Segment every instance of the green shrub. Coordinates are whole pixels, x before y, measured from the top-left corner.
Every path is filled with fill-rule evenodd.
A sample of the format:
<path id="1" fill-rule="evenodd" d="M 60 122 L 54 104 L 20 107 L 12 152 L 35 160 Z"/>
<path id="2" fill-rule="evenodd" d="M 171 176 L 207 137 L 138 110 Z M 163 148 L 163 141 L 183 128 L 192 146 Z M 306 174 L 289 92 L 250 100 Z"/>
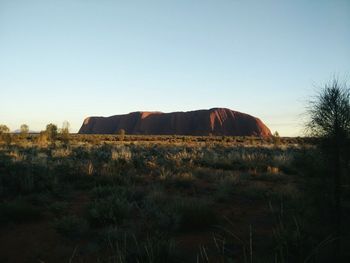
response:
<path id="1" fill-rule="evenodd" d="M 200 199 L 180 197 L 170 197 L 160 193 L 147 198 L 143 207 L 146 214 L 154 228 L 166 231 L 197 231 L 211 226 L 217 222 L 217 217 L 212 207 L 210 202 Z"/>
<path id="2" fill-rule="evenodd" d="M 38 165 L 33 164 L 29 165 L 25 163 L 12 163 L 6 166 L 7 173 L 1 176 L 1 181 L 4 188 L 6 188 L 9 193 L 26 194 L 44 192 L 50 191 L 53 187 L 55 183 L 55 179 L 51 173 L 48 173 L 46 168 Z"/>
<path id="3" fill-rule="evenodd" d="M 56 140 L 58 132 L 58 129 L 56 125 L 51 123 L 47 125 L 46 128 L 45 132 L 49 141 L 54 142 Z"/>
<path id="4" fill-rule="evenodd" d="M 103 199 L 99 199 L 95 200 L 89 205 L 87 213 L 88 218 L 91 224 L 97 226 L 113 224 L 122 224 L 123 220 L 129 217 L 131 211 L 132 205 L 128 200 L 124 198 L 117 195 L 113 195 Z"/>

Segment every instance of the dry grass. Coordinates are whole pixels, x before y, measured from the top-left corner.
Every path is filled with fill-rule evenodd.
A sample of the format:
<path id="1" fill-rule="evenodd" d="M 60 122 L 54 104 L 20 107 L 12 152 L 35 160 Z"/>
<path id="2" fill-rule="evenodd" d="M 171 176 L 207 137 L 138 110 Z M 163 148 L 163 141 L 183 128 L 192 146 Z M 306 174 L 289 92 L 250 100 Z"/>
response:
<path id="1" fill-rule="evenodd" d="M 277 147 L 271 139 L 232 137 L 156 136 L 125 136 L 121 141 L 119 136 L 107 135 L 71 135 L 69 145 L 58 140 L 52 144 L 39 135 L 31 135 L 25 140 L 15 136 L 10 144 L 0 146 L 0 196 L 6 204 L 21 196 L 42 216 L 38 222 L 70 239 L 73 249 L 78 243 L 77 262 L 113 262 L 117 253 L 122 262 L 162 262 L 195 262 L 200 259 L 204 262 L 216 262 L 217 256 L 224 262 L 246 262 L 249 249 L 249 234 L 253 234 L 254 258 L 266 258 L 266 262 L 273 262 L 276 243 L 284 233 L 292 229 L 286 221 L 278 240 L 273 239 L 277 223 L 270 211 L 269 204 L 276 206 L 283 199 L 285 215 L 296 216 L 297 207 L 304 194 L 302 186 L 304 171 L 295 165 L 296 158 L 306 150 L 299 145 L 309 143 L 308 139 L 292 138 L 282 138 Z M 63 244 L 60 238 L 49 232 L 36 242 L 51 242 L 49 247 L 51 255 L 39 259 L 49 262 L 61 262 L 70 258 L 73 250 L 68 253 L 58 249 Z M 230 229 L 232 223 L 235 227 L 228 236 L 219 229 Z M 282 259 L 294 260 L 292 255 L 278 255 Z M 7 242 L 1 236 L 6 230 L 0 227 L 0 242 Z M 284 240 L 290 249 L 296 249 L 288 239 Z M 17 223 L 16 218 L 9 217 L 6 223 Z M 21 244 L 13 241 L 14 249 L 20 249 Z M 30 250 L 34 244 L 24 241 Z M 304 245 L 307 249 L 311 245 L 305 241 Z M 162 248 L 169 252 L 162 255 Z M 28 260 L 19 256 L 19 261 Z M 236 235 L 243 236 L 238 241 Z M 8 253 L 0 248 L 0 253 Z M 250 233 L 245 230 L 253 228 Z M 309 204 L 303 204 L 307 209 Z"/>

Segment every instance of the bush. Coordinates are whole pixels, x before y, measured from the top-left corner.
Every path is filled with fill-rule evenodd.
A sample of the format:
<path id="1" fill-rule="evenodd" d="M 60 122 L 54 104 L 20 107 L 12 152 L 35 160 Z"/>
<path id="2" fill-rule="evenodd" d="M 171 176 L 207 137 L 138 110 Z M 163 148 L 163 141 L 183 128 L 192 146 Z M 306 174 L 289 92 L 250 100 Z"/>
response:
<path id="1" fill-rule="evenodd" d="M 69 130 L 70 126 L 69 122 L 65 121 L 63 124 L 61 129 L 60 130 L 60 137 L 63 143 L 67 146 L 69 142 L 70 138 L 70 134 Z"/>
<path id="2" fill-rule="evenodd" d="M 56 125 L 51 123 L 46 126 L 46 130 L 45 132 L 49 141 L 54 142 L 56 140 L 58 132 L 58 129 Z"/>
<path id="3" fill-rule="evenodd" d="M 132 204 L 128 202 L 128 200 L 122 197 L 116 195 L 112 195 L 104 199 L 98 199 L 94 201 L 89 205 L 87 213 L 88 218 L 91 223 L 96 226 L 115 224 L 119 224 L 123 222 L 124 219 L 128 218 L 132 207 Z"/>
<path id="4" fill-rule="evenodd" d="M 55 182 L 53 175 L 47 172 L 45 168 L 37 165 L 33 165 L 29 166 L 23 163 L 14 163 L 7 166 L 8 173 L 1 176 L 2 185 L 6 188 L 9 193 L 19 193 L 24 194 L 44 192 L 51 190 L 54 186 Z"/>
<path id="5" fill-rule="evenodd" d="M 177 197 L 170 197 L 160 193 L 148 197 L 145 202 L 144 207 L 147 216 L 149 217 L 154 228 L 160 229 L 166 231 L 197 231 L 211 226 L 217 222 L 217 217 L 209 202 L 207 201 L 193 198 Z"/>
<path id="6" fill-rule="evenodd" d="M 125 137 L 125 133 L 126 133 L 124 129 L 119 129 L 117 132 L 118 136 L 120 141 L 123 141 Z"/>
<path id="7" fill-rule="evenodd" d="M 4 142 L 6 146 L 7 145 L 10 145 L 12 140 L 10 133 L 9 135 L 10 129 L 5 125 L 0 125 L 0 141 Z"/>
<path id="8" fill-rule="evenodd" d="M 29 126 L 25 124 L 22 124 L 20 127 L 20 134 L 22 138 L 22 139 L 26 139 L 28 137 L 29 131 Z"/>

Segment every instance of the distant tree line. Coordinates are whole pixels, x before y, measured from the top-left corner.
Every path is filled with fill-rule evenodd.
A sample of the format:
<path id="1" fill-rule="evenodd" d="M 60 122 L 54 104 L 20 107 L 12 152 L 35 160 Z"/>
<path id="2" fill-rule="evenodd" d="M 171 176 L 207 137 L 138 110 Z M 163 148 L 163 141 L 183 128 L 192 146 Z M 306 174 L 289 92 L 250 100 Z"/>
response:
<path id="1" fill-rule="evenodd" d="M 70 125 L 68 121 L 64 121 L 61 129 L 58 129 L 57 125 L 56 125 L 52 123 L 46 125 L 46 129 L 40 132 L 38 139 L 39 143 L 51 143 L 55 142 L 58 138 L 59 137 L 61 141 L 65 144 L 68 144 L 70 139 Z M 1 124 L 0 127 L 0 142 L 2 142 L 6 144 L 11 144 L 12 139 L 11 136 L 9 127 L 5 125 Z M 27 139 L 29 135 L 30 129 L 29 131 L 29 126 L 26 124 L 22 124 L 19 130 L 19 134 L 21 139 Z"/>

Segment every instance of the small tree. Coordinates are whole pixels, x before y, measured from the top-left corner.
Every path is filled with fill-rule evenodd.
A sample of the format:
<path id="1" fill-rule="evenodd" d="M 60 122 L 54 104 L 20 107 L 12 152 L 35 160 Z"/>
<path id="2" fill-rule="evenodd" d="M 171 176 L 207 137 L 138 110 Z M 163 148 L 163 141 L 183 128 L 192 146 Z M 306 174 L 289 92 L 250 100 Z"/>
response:
<path id="1" fill-rule="evenodd" d="M 37 143 L 41 146 L 47 146 L 47 140 L 48 142 L 47 135 L 46 131 L 41 131 L 38 137 L 37 138 Z"/>
<path id="2" fill-rule="evenodd" d="M 335 220 L 335 227 L 337 238 L 336 251 L 337 257 L 339 254 L 341 231 L 342 212 L 341 205 L 341 189 L 342 171 L 346 170 L 347 164 L 347 156 L 349 152 L 350 118 L 350 91 L 345 84 L 340 84 L 338 80 L 334 79 L 332 82 L 328 83 L 310 103 L 309 106 L 308 111 L 310 118 L 307 124 L 308 131 L 311 135 L 320 139 L 321 150 L 328 162 L 327 165 L 333 179 L 333 200 Z"/>
<path id="3" fill-rule="evenodd" d="M 68 121 L 64 121 L 62 125 L 62 127 L 60 131 L 62 141 L 67 145 L 69 142 L 70 137 L 69 134 L 70 136 L 69 128 L 70 130 L 70 125 Z"/>
<path id="4" fill-rule="evenodd" d="M 54 142 L 56 140 L 58 132 L 57 126 L 54 124 L 51 123 L 47 125 L 46 128 L 45 132 L 48 140 L 52 142 Z"/>
<path id="5" fill-rule="evenodd" d="M 10 129 L 5 125 L 0 125 L 0 134 L 9 133 L 10 131 Z"/>
<path id="6" fill-rule="evenodd" d="M 20 127 L 20 134 L 22 138 L 27 138 L 27 137 L 29 133 L 29 126 L 26 124 L 22 124 Z"/>
<path id="7" fill-rule="evenodd" d="M 279 134 L 278 131 L 275 131 L 272 138 L 273 140 L 274 147 L 275 145 L 276 147 L 280 145 L 281 143 L 281 139 Z"/>
<path id="8" fill-rule="evenodd" d="M 118 136 L 119 134 L 119 138 L 122 142 L 124 140 L 125 136 L 125 130 L 123 129 L 119 129 L 117 132 Z"/>
<path id="9" fill-rule="evenodd" d="M 1 141 L 2 141 L 7 145 L 9 145 L 11 142 L 11 135 L 9 134 L 10 130 L 6 125 L 0 125 L 0 137 Z"/>

